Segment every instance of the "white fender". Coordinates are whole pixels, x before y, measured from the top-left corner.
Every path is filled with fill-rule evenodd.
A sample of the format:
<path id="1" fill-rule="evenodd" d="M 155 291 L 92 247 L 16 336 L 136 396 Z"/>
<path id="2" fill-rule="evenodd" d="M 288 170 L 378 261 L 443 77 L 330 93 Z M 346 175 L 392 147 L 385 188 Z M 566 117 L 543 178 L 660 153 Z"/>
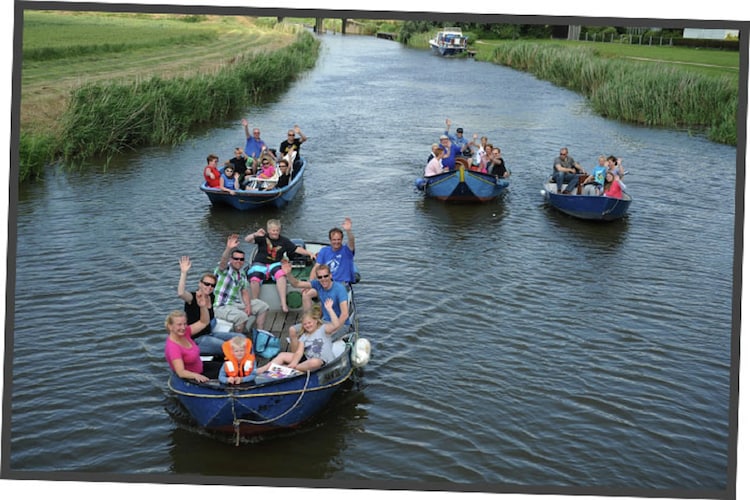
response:
<path id="1" fill-rule="evenodd" d="M 371 350 L 371 346 L 369 341 L 364 338 L 359 338 L 356 342 L 352 351 L 351 356 L 352 364 L 357 368 L 365 366 L 369 362 Z"/>

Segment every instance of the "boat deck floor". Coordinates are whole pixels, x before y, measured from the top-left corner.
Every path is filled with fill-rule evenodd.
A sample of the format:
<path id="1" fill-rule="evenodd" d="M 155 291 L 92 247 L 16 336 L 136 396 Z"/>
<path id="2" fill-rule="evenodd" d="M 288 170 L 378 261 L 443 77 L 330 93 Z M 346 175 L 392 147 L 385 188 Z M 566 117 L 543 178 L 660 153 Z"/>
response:
<path id="1" fill-rule="evenodd" d="M 279 337 L 281 341 L 281 350 L 285 351 L 288 345 L 288 336 L 289 328 L 300 322 L 303 313 L 302 309 L 292 309 L 287 313 L 280 311 L 269 311 L 266 317 L 264 327 L 265 330 L 271 332 Z"/>

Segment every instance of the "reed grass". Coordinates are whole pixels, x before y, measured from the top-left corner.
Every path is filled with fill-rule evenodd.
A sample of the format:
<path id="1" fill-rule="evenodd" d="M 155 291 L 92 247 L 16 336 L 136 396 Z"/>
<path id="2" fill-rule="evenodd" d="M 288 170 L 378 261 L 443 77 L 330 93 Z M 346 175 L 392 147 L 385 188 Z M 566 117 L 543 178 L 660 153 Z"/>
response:
<path id="1" fill-rule="evenodd" d="M 514 43 L 497 46 L 489 57 L 490 61 L 532 73 L 539 78 L 581 93 L 589 99 L 593 110 L 604 116 L 646 126 L 685 129 L 704 133 L 713 141 L 733 145 L 737 145 L 738 79 L 732 76 L 702 74 L 668 65 L 657 65 L 636 61 L 598 57 L 594 48 L 553 46 L 533 43 Z"/>
<path id="2" fill-rule="evenodd" d="M 184 140 L 194 126 L 223 119 L 242 108 L 260 101 L 286 89 L 299 73 L 312 67 L 317 59 L 320 42 L 307 32 L 300 32 L 292 44 L 276 51 L 243 56 L 215 73 L 169 79 L 157 77 L 127 83 L 99 82 L 84 85 L 73 92 L 69 105 L 61 120 L 62 130 L 55 149 L 66 163 L 77 163 L 93 157 L 102 157 L 108 160 L 126 150 L 148 145 L 176 144 Z"/>

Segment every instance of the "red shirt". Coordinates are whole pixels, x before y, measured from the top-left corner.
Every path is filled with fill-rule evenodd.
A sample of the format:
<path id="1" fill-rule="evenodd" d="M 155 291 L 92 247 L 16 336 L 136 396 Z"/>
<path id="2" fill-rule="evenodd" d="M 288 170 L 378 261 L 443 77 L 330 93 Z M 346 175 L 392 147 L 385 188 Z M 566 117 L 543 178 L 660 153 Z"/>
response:
<path id="1" fill-rule="evenodd" d="M 204 169 L 204 179 L 206 180 L 208 187 L 213 188 L 220 188 L 220 172 L 215 166 L 211 165 L 207 165 Z M 212 173 L 214 177 L 213 179 L 208 175 L 208 171 Z"/>
<path id="2" fill-rule="evenodd" d="M 615 180 L 610 184 L 608 189 L 604 193 L 605 196 L 620 199 L 622 198 L 622 189 L 619 181 Z"/>

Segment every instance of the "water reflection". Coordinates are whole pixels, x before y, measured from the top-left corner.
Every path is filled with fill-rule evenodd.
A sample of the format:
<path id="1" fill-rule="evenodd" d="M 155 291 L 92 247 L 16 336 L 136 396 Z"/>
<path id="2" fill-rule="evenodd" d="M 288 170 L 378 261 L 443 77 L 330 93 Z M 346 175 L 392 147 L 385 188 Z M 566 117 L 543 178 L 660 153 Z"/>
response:
<path id="1" fill-rule="evenodd" d="M 370 402 L 365 393 L 354 387 L 336 394 L 325 411 L 296 429 L 255 437 L 242 437 L 239 446 L 235 446 L 235 436 L 216 436 L 192 425 L 176 398 L 168 397 L 164 404 L 178 426 L 171 431 L 172 446 L 170 452 L 172 463 L 170 471 L 179 474 L 210 476 L 233 476 L 247 478 L 328 478 L 345 468 L 339 453 L 348 447 L 347 442 L 351 436 L 363 432 L 368 417 L 367 406 Z M 250 479 L 247 484 L 254 484 Z"/>

